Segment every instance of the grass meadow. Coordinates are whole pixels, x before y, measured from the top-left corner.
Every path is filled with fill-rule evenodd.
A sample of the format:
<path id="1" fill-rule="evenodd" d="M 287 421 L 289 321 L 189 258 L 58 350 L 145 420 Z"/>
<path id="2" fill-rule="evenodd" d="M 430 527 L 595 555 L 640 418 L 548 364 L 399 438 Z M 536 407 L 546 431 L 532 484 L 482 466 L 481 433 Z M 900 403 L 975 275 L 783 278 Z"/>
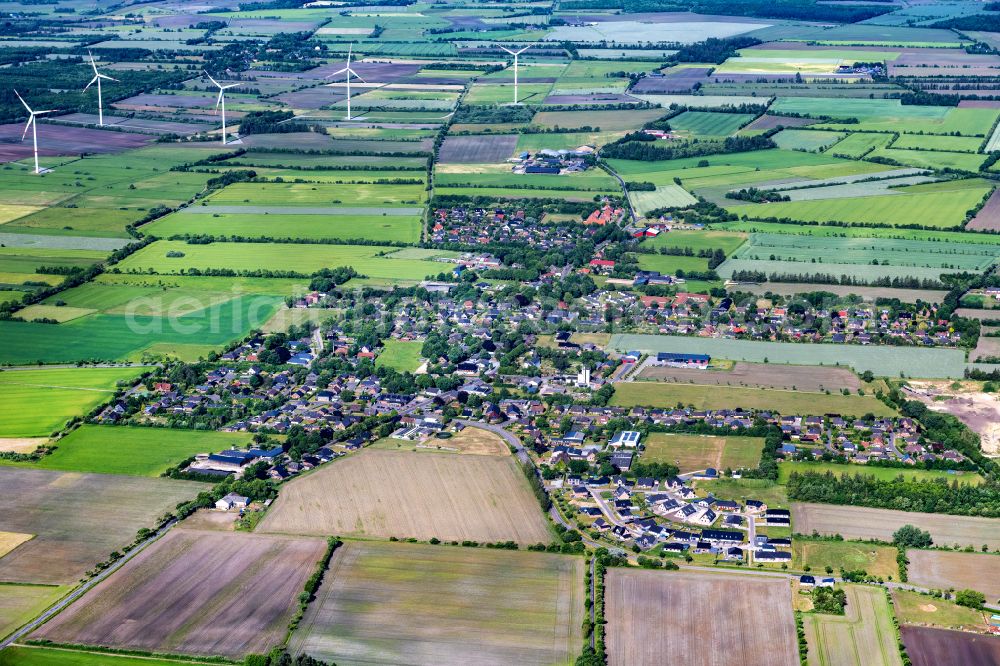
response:
<path id="1" fill-rule="evenodd" d="M 6 370 L 0 373 L 0 403 L 4 407 L 0 416 L 0 438 L 42 437 L 60 429 L 72 418 L 83 415 L 112 397 L 118 382 L 135 378 L 142 372 L 143 368 L 55 368 L 47 369 Z"/>

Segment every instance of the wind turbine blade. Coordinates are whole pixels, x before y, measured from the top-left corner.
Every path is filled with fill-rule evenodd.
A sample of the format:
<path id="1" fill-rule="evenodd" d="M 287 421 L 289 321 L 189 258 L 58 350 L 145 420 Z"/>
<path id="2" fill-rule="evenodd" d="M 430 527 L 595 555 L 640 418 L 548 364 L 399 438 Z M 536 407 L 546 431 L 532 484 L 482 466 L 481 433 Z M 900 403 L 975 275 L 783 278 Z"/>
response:
<path id="1" fill-rule="evenodd" d="M 515 55 L 515 53 L 511 50 L 503 46 L 499 46 L 502 50 L 512 55 Z"/>
<path id="2" fill-rule="evenodd" d="M 229 84 L 224 86 L 220 86 L 221 90 L 229 89 L 232 88 L 236 87 L 241 84 L 237 83 L 232 83 L 234 84 Z"/>
<path id="3" fill-rule="evenodd" d="M 96 67 L 96 63 L 91 51 L 89 50 L 88 49 L 88 54 L 90 59 L 90 63 L 92 66 L 95 75 L 99 74 Z"/>
<path id="4" fill-rule="evenodd" d="M 33 115 L 36 116 L 49 113 L 57 112 L 59 110 L 55 109 L 50 109 L 52 110 L 45 110 L 33 112 Z"/>
<path id="5" fill-rule="evenodd" d="M 27 132 L 31 127 L 31 126 L 34 121 L 34 114 L 29 116 L 29 118 L 22 134 L 22 142 L 26 136 Z"/>
<path id="6" fill-rule="evenodd" d="M 349 47 L 349 52 L 347 57 L 348 67 L 352 56 L 353 48 L 353 42 Z"/>
<path id="7" fill-rule="evenodd" d="M 348 69 L 348 76 L 353 75 L 359 80 L 365 83 L 367 83 L 367 81 L 356 72 L 352 69 Z"/>
<path id="8" fill-rule="evenodd" d="M 109 76 L 101 74 L 96 75 L 100 78 L 111 81 L 119 82 L 119 80 Z"/>
<path id="9" fill-rule="evenodd" d="M 223 98 L 224 91 L 225 90 L 220 88 L 219 93 L 217 100 L 216 107 L 214 108 L 218 109 L 221 103 Z"/>
<path id="10" fill-rule="evenodd" d="M 324 77 L 325 78 L 331 78 L 338 75 L 348 71 L 348 68 L 345 67 Z"/>
<path id="11" fill-rule="evenodd" d="M 30 112 L 28 113 L 33 113 L 31 109 L 17 91 L 14 89 L 15 94 L 21 102 L 24 107 Z"/>
<path id="12" fill-rule="evenodd" d="M 203 70 L 203 71 L 205 75 L 212 83 L 218 87 L 222 87 L 219 84 L 207 71 Z"/>
<path id="13" fill-rule="evenodd" d="M 83 90 L 85 92 L 95 83 L 97 82 L 100 77 L 100 75 L 95 75 L 93 79 L 87 84 Z"/>
<path id="14" fill-rule="evenodd" d="M 532 45 L 528 45 L 516 52 L 516 55 L 519 55 L 527 50 L 531 48 Z"/>

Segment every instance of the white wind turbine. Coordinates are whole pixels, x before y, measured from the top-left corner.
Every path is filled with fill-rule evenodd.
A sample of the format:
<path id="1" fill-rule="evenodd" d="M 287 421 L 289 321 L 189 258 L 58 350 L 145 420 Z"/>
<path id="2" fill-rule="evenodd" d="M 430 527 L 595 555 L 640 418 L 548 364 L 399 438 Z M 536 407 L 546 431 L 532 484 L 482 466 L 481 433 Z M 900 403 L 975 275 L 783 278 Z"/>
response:
<path id="1" fill-rule="evenodd" d="M 32 128 L 33 138 L 33 146 L 35 169 L 35 174 L 41 174 L 42 172 L 39 165 L 37 137 L 37 126 L 36 117 L 40 115 L 54 112 L 56 110 L 49 110 L 35 111 L 31 109 L 17 91 L 14 90 L 15 94 L 29 113 L 29 117 L 22 136 L 22 142 L 29 128 Z"/>
<path id="2" fill-rule="evenodd" d="M 513 104 L 518 105 L 518 58 L 520 54 L 532 47 L 530 44 L 517 51 L 513 51 L 502 46 L 500 48 L 513 56 L 514 82 L 514 99 Z"/>
<path id="3" fill-rule="evenodd" d="M 230 84 L 224 86 L 219 83 L 205 71 L 205 74 L 213 84 L 219 88 L 219 95 L 217 100 L 216 109 L 219 109 L 221 104 L 222 136 L 222 142 L 224 146 L 226 142 L 225 103 L 224 90 L 240 85 L 237 83 Z"/>
<path id="4" fill-rule="evenodd" d="M 351 58 L 353 50 L 353 44 L 350 46 L 345 67 L 325 77 L 326 78 L 331 78 L 340 74 L 346 73 L 347 116 L 345 120 L 352 120 L 351 107 L 351 79 L 352 75 L 356 77 L 363 83 L 367 83 L 364 79 L 351 68 Z"/>
<path id="5" fill-rule="evenodd" d="M 90 63 L 94 72 L 94 78 L 84 87 L 84 93 L 92 85 L 96 82 L 97 86 L 99 115 L 99 125 L 103 127 L 103 108 L 102 95 L 101 80 L 118 81 L 117 79 L 99 73 L 96 67 L 96 63 L 90 51 L 87 52 L 90 57 Z"/>

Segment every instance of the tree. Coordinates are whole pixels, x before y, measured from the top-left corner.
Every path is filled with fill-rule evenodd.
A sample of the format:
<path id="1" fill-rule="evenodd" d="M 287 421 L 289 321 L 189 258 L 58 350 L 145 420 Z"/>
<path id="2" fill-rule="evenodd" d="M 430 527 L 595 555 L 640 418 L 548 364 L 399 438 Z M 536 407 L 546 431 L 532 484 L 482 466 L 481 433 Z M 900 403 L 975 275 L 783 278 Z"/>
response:
<path id="1" fill-rule="evenodd" d="M 893 533 L 893 542 L 898 546 L 904 548 L 928 548 L 934 543 L 929 532 L 922 530 L 915 526 L 907 524 L 903 526 Z"/>
<path id="2" fill-rule="evenodd" d="M 986 599 L 984 594 L 980 592 L 968 589 L 964 589 L 957 592 L 955 596 L 955 602 L 959 605 L 979 610 L 983 608 Z"/>

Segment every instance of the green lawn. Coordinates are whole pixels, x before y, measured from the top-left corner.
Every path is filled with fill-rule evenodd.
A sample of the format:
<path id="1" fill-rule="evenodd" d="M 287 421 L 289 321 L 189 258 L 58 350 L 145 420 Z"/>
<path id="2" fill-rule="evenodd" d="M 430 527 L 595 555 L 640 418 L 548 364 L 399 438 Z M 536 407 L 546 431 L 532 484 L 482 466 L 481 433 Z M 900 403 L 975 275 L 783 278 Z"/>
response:
<path id="1" fill-rule="evenodd" d="M 0 437 L 38 437 L 47 436 L 63 427 L 72 417 L 84 415 L 96 406 L 110 399 L 118 381 L 134 378 L 143 371 L 139 368 L 58 368 L 53 369 L 9 370 L 0 373 Z"/>
<path id="2" fill-rule="evenodd" d="M 912 469 L 900 469 L 870 466 L 848 463 L 844 464 L 821 462 L 785 462 L 779 464 L 779 483 L 786 483 L 792 471 L 805 472 L 831 472 L 838 475 L 850 475 L 857 474 L 870 475 L 882 480 L 891 480 L 902 474 L 906 479 L 916 479 L 920 481 L 938 479 L 944 479 L 949 481 L 958 481 L 962 483 L 981 484 L 984 480 L 978 473 L 970 472 L 951 472 L 940 470 Z"/>
<path id="3" fill-rule="evenodd" d="M 983 613 L 970 608 L 959 606 L 955 602 L 904 590 L 893 590 L 892 595 L 894 608 L 901 624 L 913 624 L 951 629 L 960 629 L 982 631 L 986 626 Z"/>
<path id="4" fill-rule="evenodd" d="M 711 231 L 685 231 L 673 230 L 666 233 L 662 233 L 653 238 L 643 242 L 643 246 L 650 246 L 654 248 L 669 247 L 691 248 L 695 252 L 705 249 L 723 249 L 726 254 L 730 254 L 743 244 L 747 237 L 745 233 L 737 232 Z"/>
<path id="5" fill-rule="evenodd" d="M 847 541 L 796 539 L 793 542 L 793 560 L 799 568 L 809 566 L 814 573 L 821 574 L 828 565 L 838 574 L 841 569 L 852 570 L 861 569 L 872 575 L 878 576 L 886 580 L 890 578 L 898 579 L 897 551 L 895 547 Z"/>
<path id="6" fill-rule="evenodd" d="M 827 413 L 858 416 L 871 412 L 876 415 L 891 416 L 893 411 L 872 396 L 843 395 L 780 390 L 640 382 L 625 382 L 616 384 L 612 404 L 619 406 L 673 407 L 679 404 L 692 405 L 697 409 L 712 409 L 735 408 L 774 410 L 784 414 Z"/>
<path id="7" fill-rule="evenodd" d="M 643 442 L 645 449 L 641 456 L 642 460 L 677 464 L 682 473 L 700 470 L 710 467 L 720 470 L 754 468 L 759 464 L 764 438 L 732 436 L 723 437 L 681 434 L 650 433 Z"/>
<path id="8" fill-rule="evenodd" d="M 0 459 L 0 463 L 40 469 L 157 477 L 168 468 L 197 453 L 214 452 L 247 445 L 251 441 L 249 435 L 241 433 L 116 426 L 83 425 L 58 441 L 56 450 L 35 463 L 11 463 Z"/>
<path id="9" fill-rule="evenodd" d="M 638 254 L 638 262 L 641 269 L 656 271 L 666 275 L 674 275 L 677 270 L 703 272 L 708 270 L 708 259 L 694 256 L 647 254 Z"/>
<path id="10" fill-rule="evenodd" d="M 376 367 L 389 367 L 401 372 L 413 372 L 419 368 L 421 364 L 420 360 L 423 341 L 411 341 L 387 340 L 383 349 L 376 359 Z"/>
<path id="11" fill-rule="evenodd" d="M 729 499 L 743 502 L 748 499 L 754 499 L 762 501 L 772 508 L 787 508 L 789 503 L 785 486 L 766 479 L 743 479 L 722 478 L 714 480 L 698 480 L 693 483 L 701 496 L 709 494 L 721 499 Z"/>

